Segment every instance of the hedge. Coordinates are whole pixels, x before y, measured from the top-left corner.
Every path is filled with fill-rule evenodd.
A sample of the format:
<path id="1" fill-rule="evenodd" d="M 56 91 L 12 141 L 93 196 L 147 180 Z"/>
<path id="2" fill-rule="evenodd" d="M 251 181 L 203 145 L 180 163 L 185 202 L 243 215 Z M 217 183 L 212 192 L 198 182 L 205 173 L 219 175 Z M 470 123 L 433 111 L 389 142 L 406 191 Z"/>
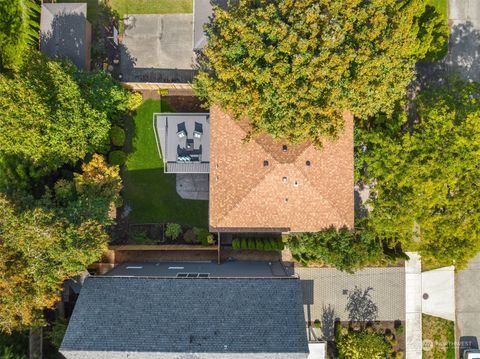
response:
<path id="1" fill-rule="evenodd" d="M 126 162 L 127 156 L 127 154 L 123 151 L 120 150 L 110 151 L 108 158 L 109 158 L 109 163 L 113 165 L 122 165 Z"/>
<path id="2" fill-rule="evenodd" d="M 114 146 L 123 147 L 125 143 L 125 131 L 121 127 L 114 125 L 111 129 L 110 133 L 110 137 L 111 141 Z"/>
<path id="3" fill-rule="evenodd" d="M 232 242 L 232 247 L 234 250 L 245 249 L 249 249 L 263 251 L 283 250 L 284 246 L 283 242 L 281 238 L 276 239 L 274 238 L 234 238 Z"/>

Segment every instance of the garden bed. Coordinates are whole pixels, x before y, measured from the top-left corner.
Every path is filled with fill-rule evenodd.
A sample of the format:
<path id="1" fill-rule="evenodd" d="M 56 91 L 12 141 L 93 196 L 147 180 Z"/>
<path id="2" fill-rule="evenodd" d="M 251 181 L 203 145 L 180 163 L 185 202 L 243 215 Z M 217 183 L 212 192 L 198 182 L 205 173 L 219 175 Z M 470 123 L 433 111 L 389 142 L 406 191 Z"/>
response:
<path id="1" fill-rule="evenodd" d="M 193 245 L 212 246 L 218 242 L 215 235 L 209 233 L 207 229 L 172 223 L 163 224 L 159 223 L 151 223 L 149 224 L 132 224 L 123 226 L 124 233 L 121 239 L 117 236 L 115 241 L 111 244 L 116 245 L 136 245 L 145 246 L 152 245 L 175 246 L 189 246 Z"/>
<path id="2" fill-rule="evenodd" d="M 363 323 L 341 322 L 336 322 L 335 327 L 335 343 L 331 343 L 331 350 L 337 358 L 338 354 L 337 345 L 339 341 L 343 337 L 349 333 L 361 333 L 378 334 L 383 337 L 390 347 L 391 346 L 390 358 L 403 358 L 405 351 L 405 321 L 375 321 L 373 322 Z M 314 322 L 311 326 L 315 327 Z"/>

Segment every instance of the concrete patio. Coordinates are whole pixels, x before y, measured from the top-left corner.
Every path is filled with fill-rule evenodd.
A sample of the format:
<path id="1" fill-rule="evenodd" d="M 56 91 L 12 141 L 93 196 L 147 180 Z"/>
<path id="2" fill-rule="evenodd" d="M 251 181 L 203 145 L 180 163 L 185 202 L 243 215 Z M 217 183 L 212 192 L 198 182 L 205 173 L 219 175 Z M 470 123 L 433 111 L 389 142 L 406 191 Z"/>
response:
<path id="1" fill-rule="evenodd" d="M 209 174 L 187 174 L 189 173 L 182 174 L 178 173 L 176 176 L 176 190 L 179 195 L 184 199 L 201 200 L 209 200 Z"/>

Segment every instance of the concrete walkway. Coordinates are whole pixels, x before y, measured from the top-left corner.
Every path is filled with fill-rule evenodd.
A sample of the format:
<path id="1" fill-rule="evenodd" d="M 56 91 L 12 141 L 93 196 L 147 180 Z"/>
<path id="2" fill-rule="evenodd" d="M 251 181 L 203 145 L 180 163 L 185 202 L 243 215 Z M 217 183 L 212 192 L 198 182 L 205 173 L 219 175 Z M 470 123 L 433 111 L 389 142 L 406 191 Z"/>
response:
<path id="1" fill-rule="evenodd" d="M 408 252 L 409 260 L 405 262 L 405 295 L 406 323 L 405 327 L 406 339 L 406 348 L 405 353 L 407 359 L 422 359 L 422 284 L 421 261 L 420 256 L 416 253 Z"/>
<path id="2" fill-rule="evenodd" d="M 456 339 L 458 343 L 461 336 L 475 336 L 480 342 L 480 297 L 479 293 L 480 273 L 480 253 L 474 259 L 470 261 L 468 268 L 460 271 L 456 277 L 456 326 L 457 324 Z"/>
<path id="3" fill-rule="evenodd" d="M 449 23 L 451 26 L 451 32 L 449 44 L 449 52 L 445 60 L 446 64 L 451 68 L 460 72 L 461 76 L 466 80 L 480 81 L 480 0 L 449 0 Z"/>

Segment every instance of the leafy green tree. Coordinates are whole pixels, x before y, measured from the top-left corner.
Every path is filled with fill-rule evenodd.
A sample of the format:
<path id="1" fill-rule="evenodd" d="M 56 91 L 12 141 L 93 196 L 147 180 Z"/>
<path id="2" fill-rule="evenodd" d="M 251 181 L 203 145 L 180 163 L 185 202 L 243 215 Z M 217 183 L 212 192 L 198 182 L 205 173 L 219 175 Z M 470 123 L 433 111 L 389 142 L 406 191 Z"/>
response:
<path id="1" fill-rule="evenodd" d="M 432 5 L 426 5 L 424 11 L 420 16 L 416 17 L 416 26 L 418 27 L 417 42 L 418 45 L 414 55 L 420 60 L 441 60 L 446 55 L 448 48 L 449 28 L 446 20 Z"/>
<path id="2" fill-rule="evenodd" d="M 1 17 L 0 26 L 0 70 L 4 69 L 15 70 L 19 68 L 23 61 L 29 46 L 35 43 L 38 39 L 38 21 L 35 21 L 38 16 L 39 10 L 38 6 L 34 0 L 2 0 L 0 3 L 0 13 Z"/>
<path id="3" fill-rule="evenodd" d="M 441 86 L 428 88 L 417 97 L 416 104 L 419 118 L 414 122 L 409 122 L 406 114 L 400 112 L 394 121 L 378 117 L 375 126 L 363 129 L 364 143 L 367 149 L 364 154 L 368 172 L 365 179 L 374 187 L 371 202 L 373 209 L 369 216 L 369 225 L 377 236 L 402 243 L 404 248 L 421 251 L 424 262 L 439 265 L 455 265 L 460 268 L 466 265 L 467 261 L 480 251 L 480 112 L 480 84 L 463 82 L 454 76 Z"/>
<path id="4" fill-rule="evenodd" d="M 0 111 L 3 115 L 0 119 L 0 155 L 16 156 L 29 164 L 43 174 L 49 173 L 65 163 L 72 163 L 108 144 L 110 124 L 105 113 L 100 112 L 92 108 L 84 98 L 73 76 L 75 69 L 74 65 L 66 62 L 49 61 L 40 54 L 32 54 L 23 66 L 21 71 L 10 76 L 0 75 Z"/>
<path id="5" fill-rule="evenodd" d="M 303 1 L 289 0 L 248 0 L 230 5 L 228 11 L 215 7 L 213 22 L 206 27 L 208 42 L 200 59 L 201 69 L 195 80 L 194 85 L 197 95 L 233 114 L 237 119 L 248 118 L 252 126 L 251 135 L 260 132 L 267 132 L 278 138 L 283 138 L 293 142 L 310 139 L 320 145 L 323 137 L 335 138 L 343 128 L 342 110 L 351 110 L 355 116 L 365 118 L 381 111 L 389 113 L 393 112 L 395 101 L 405 96 L 407 86 L 413 78 L 418 47 L 417 36 L 419 29 L 415 19 L 423 10 L 423 0 L 381 0 L 369 1 L 307 0 Z"/>
<path id="6" fill-rule="evenodd" d="M 0 330 L 9 333 L 14 330 L 42 324 L 42 309 L 53 307 L 59 296 L 63 281 L 81 272 L 90 264 L 99 259 L 106 246 L 108 236 L 101 224 L 93 220 L 86 220 L 76 225 L 58 217 L 52 209 L 36 205 L 25 208 L 20 207 L 8 199 L 4 195 L 0 196 Z"/>
<path id="7" fill-rule="evenodd" d="M 337 343 L 337 347 L 340 357 L 340 358 L 351 359 L 362 359 L 366 358 L 373 359 L 380 359 L 389 358 L 392 351 L 392 346 L 386 339 L 384 335 L 378 333 L 370 332 L 365 330 L 357 332 L 352 331 L 345 335 L 340 337 Z"/>
<path id="8" fill-rule="evenodd" d="M 391 261 L 402 256 L 401 252 L 397 253 L 394 249 L 387 249 L 387 254 L 384 253 L 384 243 L 376 237 L 369 230 L 363 229 L 351 230 L 345 227 L 338 229 L 332 227 L 319 232 L 305 233 L 294 233 L 290 235 L 287 244 L 292 253 L 294 259 L 306 265 L 313 263 L 318 263 L 331 265 L 342 271 L 352 272 L 368 265 Z"/>

